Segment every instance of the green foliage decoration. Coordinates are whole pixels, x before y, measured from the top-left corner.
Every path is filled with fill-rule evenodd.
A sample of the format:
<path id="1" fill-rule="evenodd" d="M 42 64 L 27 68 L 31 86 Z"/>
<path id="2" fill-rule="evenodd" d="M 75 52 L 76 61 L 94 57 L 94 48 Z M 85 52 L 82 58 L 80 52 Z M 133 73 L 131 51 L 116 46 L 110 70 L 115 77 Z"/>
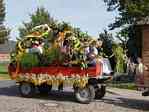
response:
<path id="1" fill-rule="evenodd" d="M 30 53 L 24 53 L 21 58 L 20 61 L 20 63 L 21 67 L 26 68 L 30 68 L 34 67 L 39 66 L 39 59 L 37 55 L 38 54 Z"/>

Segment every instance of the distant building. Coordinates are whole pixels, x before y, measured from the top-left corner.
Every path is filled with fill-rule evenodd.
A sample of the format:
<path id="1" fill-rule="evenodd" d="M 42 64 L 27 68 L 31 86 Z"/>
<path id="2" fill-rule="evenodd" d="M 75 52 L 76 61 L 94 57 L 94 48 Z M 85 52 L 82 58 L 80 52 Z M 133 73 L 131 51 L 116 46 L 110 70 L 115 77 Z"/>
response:
<path id="1" fill-rule="evenodd" d="M 3 44 L 0 44 L 0 63 L 6 63 L 10 61 L 10 53 L 15 47 L 16 42 L 14 41 L 7 41 Z"/>
<path id="2" fill-rule="evenodd" d="M 0 56 L 0 63 L 9 62 L 10 60 L 10 55 L 7 53 L 1 53 Z"/>

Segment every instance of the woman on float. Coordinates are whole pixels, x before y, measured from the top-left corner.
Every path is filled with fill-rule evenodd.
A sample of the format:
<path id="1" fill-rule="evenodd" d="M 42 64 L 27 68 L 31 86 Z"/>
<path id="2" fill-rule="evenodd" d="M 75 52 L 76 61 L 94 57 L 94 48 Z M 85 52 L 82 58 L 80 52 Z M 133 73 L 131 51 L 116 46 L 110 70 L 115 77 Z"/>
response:
<path id="1" fill-rule="evenodd" d="M 108 76 L 111 75 L 112 71 L 113 72 L 111 68 L 110 62 L 109 62 L 108 58 L 106 58 L 103 56 L 104 52 L 102 50 L 102 41 L 100 41 L 94 40 L 91 44 L 91 46 L 89 48 L 89 55 L 88 55 L 90 60 L 89 65 L 91 66 L 95 66 L 97 62 L 97 61 L 101 63 L 102 67 L 102 73 L 103 75 L 100 76 L 102 77 L 106 75 Z"/>

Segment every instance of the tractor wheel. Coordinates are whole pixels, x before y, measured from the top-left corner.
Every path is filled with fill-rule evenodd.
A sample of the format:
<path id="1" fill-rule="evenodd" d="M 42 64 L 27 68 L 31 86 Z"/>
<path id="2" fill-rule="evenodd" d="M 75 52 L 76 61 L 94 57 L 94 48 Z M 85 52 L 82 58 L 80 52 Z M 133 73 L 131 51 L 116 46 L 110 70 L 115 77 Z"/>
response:
<path id="1" fill-rule="evenodd" d="M 33 96 L 35 93 L 35 86 L 31 83 L 25 82 L 21 82 L 23 83 L 20 83 L 19 87 L 19 91 L 22 96 L 24 97 L 28 97 L 28 98 Z"/>
<path id="2" fill-rule="evenodd" d="M 38 87 L 39 92 L 42 94 L 48 94 L 48 92 L 50 92 L 52 88 L 52 85 L 48 85 L 44 83 L 45 84 L 43 84 L 39 86 Z"/>
<path id="3" fill-rule="evenodd" d="M 100 87 L 96 88 L 95 93 L 95 98 L 97 99 L 101 99 L 105 96 L 106 92 L 106 86 L 103 86 L 103 85 L 99 88 Z"/>
<path id="4" fill-rule="evenodd" d="M 95 97 L 95 90 L 93 86 L 90 85 L 84 88 L 83 89 L 79 88 L 75 90 L 75 96 L 78 102 L 87 104 L 91 102 Z"/>

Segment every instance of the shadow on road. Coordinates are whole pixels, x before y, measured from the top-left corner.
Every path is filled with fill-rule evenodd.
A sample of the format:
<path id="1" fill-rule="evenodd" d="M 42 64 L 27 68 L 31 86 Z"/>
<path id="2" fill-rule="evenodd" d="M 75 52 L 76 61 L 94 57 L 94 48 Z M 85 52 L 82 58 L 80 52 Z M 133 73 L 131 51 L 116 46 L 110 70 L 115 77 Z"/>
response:
<path id="1" fill-rule="evenodd" d="M 19 92 L 17 86 L 11 86 L 7 87 L 3 87 L 3 89 L 1 86 L 0 91 L 0 95 L 9 96 L 19 96 Z"/>
<path id="2" fill-rule="evenodd" d="M 58 101 L 75 102 L 75 98 L 73 92 L 71 91 L 65 91 L 61 92 L 55 90 L 51 91 L 49 94 L 45 95 L 47 94 L 39 94 L 38 90 L 37 93 L 33 98 L 37 99 L 50 100 Z M 0 88 L 0 96 L 8 96 L 17 97 L 21 97 L 21 96 L 20 94 L 17 86 L 9 86 L 11 87 L 6 87 Z"/>
<path id="3" fill-rule="evenodd" d="M 37 98 L 42 99 L 40 98 L 47 100 L 59 101 L 66 102 L 71 102 L 75 103 L 75 98 L 73 92 L 66 91 L 62 92 L 56 91 L 51 91 L 48 95 L 44 95 L 38 94 L 33 98 Z"/>
<path id="4" fill-rule="evenodd" d="M 117 100 L 113 99 L 114 98 L 108 99 L 110 98 L 104 98 L 102 101 L 101 99 L 101 103 L 103 100 L 104 103 L 111 104 L 115 106 L 118 106 L 130 109 L 136 109 L 142 111 L 149 111 L 149 100 L 134 99 L 122 97 L 118 97 Z"/>

